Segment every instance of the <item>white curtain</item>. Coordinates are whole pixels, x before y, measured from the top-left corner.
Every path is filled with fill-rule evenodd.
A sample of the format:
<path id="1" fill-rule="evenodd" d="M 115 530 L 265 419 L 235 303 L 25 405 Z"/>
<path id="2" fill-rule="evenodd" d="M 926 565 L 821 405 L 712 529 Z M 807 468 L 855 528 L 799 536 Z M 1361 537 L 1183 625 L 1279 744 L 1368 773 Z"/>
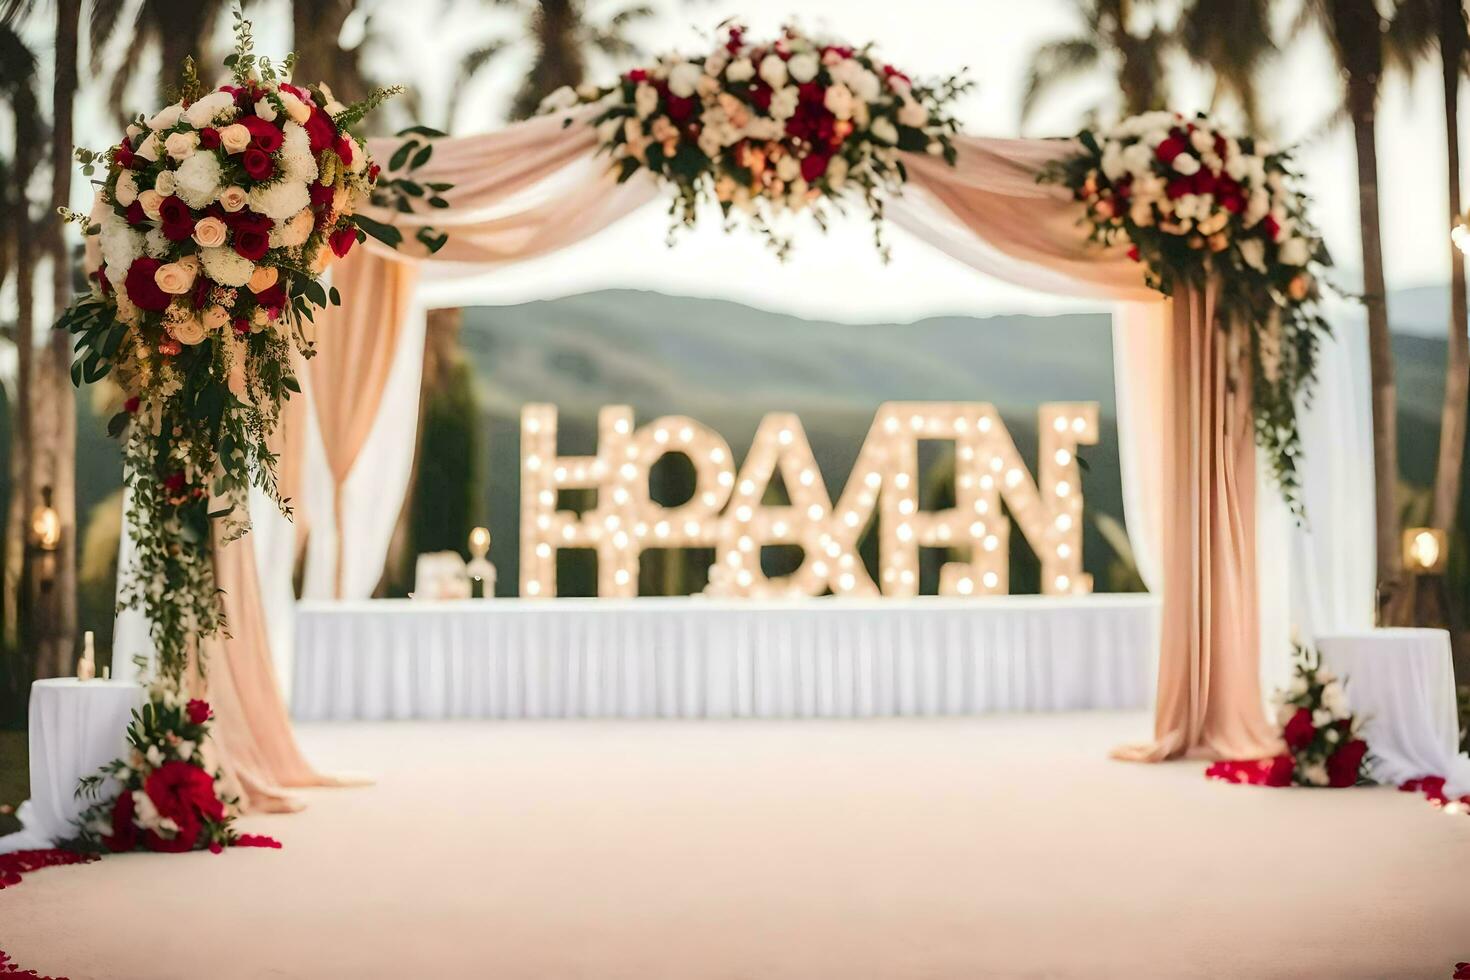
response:
<path id="1" fill-rule="evenodd" d="M 304 497 L 312 519 L 303 590 L 304 598 L 325 599 L 334 598 L 338 538 L 341 534 L 341 599 L 370 598 L 381 577 L 390 541 L 409 484 L 416 441 L 426 325 L 425 309 L 416 306 L 409 314 L 395 351 L 374 423 L 341 493 L 342 515 L 334 514 L 331 476 L 322 450 L 319 430 L 314 425 L 305 447 Z"/>

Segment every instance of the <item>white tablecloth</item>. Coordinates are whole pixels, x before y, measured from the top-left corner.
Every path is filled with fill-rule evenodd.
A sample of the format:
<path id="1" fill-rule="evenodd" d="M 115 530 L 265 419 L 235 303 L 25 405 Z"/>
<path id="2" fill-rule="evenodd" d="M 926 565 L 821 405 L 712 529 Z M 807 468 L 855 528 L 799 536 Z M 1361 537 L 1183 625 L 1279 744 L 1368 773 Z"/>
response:
<path id="1" fill-rule="evenodd" d="M 687 598 L 425 601 L 389 600 L 301 604 L 298 610 L 293 712 L 299 720 L 444 718 L 683 717 L 845 717 L 1147 707 L 1152 697 L 1157 638 L 1158 603 L 1149 596 L 1020 597 L 968 599 L 749 601 Z"/>
<path id="2" fill-rule="evenodd" d="M 1445 630 L 1404 628 L 1321 635 L 1316 640 L 1325 665 L 1343 678 L 1351 709 L 1364 719 L 1364 735 L 1372 761 L 1372 776 L 1379 782 L 1395 784 L 1425 776 L 1444 776 L 1450 795 L 1470 794 L 1470 760 L 1458 752 L 1458 727 L 1453 663 L 1449 635 Z"/>
<path id="3" fill-rule="evenodd" d="M 31 687 L 29 718 L 30 798 L 17 811 L 24 828 L 18 833 L 0 837 L 0 853 L 51 847 L 75 834 L 74 820 L 91 801 L 74 797 L 80 779 L 121 755 L 126 747 L 126 732 L 133 711 L 145 701 L 144 689 L 135 683 L 113 680 L 78 681 L 74 678 L 37 680 Z"/>

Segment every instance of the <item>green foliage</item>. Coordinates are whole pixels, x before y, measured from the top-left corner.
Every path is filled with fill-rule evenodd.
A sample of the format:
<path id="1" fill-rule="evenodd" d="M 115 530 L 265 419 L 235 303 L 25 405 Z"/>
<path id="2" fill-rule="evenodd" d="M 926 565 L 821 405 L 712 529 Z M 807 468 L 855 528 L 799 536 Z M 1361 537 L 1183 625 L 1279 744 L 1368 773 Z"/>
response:
<path id="1" fill-rule="evenodd" d="M 419 553 L 446 550 L 465 553 L 467 538 L 478 517 L 483 493 L 479 428 L 480 420 L 471 365 L 462 356 L 449 365 L 443 386 L 428 395 L 422 418 L 416 485 L 409 518 L 410 561 Z"/>

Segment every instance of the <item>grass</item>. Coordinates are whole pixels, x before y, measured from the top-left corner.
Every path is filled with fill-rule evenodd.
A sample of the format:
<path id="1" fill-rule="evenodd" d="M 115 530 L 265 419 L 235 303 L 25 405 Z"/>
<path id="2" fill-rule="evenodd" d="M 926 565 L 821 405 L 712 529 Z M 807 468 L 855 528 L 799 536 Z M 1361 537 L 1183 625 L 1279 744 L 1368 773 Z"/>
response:
<path id="1" fill-rule="evenodd" d="M 0 835 L 12 833 L 21 828 L 12 810 L 29 796 L 29 783 L 27 732 L 0 730 L 0 803 L 12 811 L 0 814 Z"/>

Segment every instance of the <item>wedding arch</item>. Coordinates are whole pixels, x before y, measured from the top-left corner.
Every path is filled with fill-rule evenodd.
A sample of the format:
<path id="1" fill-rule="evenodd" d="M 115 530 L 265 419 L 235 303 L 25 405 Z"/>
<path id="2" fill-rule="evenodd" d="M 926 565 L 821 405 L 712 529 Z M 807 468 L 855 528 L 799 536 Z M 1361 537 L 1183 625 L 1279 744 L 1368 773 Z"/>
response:
<path id="1" fill-rule="evenodd" d="M 1299 434 L 1293 404 L 1314 364 L 1317 322 L 1303 320 L 1316 244 L 1296 206 L 1285 208 L 1274 151 L 1229 139 L 1206 121 L 1157 112 L 1075 140 L 1017 140 L 965 136 L 937 114 L 944 100 L 933 101 L 884 144 L 860 197 L 874 213 L 984 274 L 1034 290 L 1112 303 L 1126 520 L 1144 580 L 1163 599 L 1155 741 L 1126 755 L 1157 760 L 1189 753 L 1236 759 L 1268 755 L 1275 741 L 1260 707 L 1260 581 L 1274 571 L 1258 563 L 1258 444 L 1266 450 L 1273 476 L 1293 503 L 1314 495 L 1294 470 L 1302 452 L 1335 454 L 1330 443 Z M 284 709 L 270 682 L 271 647 L 280 643 L 296 540 L 310 526 L 307 594 L 352 598 L 371 594 L 407 484 L 414 430 L 423 330 L 416 294 L 425 282 L 483 275 L 579 243 L 674 189 L 676 217 L 694 221 L 698 187 L 710 188 L 728 215 L 749 203 L 723 182 L 724 140 L 700 146 L 709 162 L 690 172 L 673 150 L 699 127 L 677 118 L 692 101 L 739 116 L 720 88 L 734 78 L 747 99 L 759 86 L 796 88 L 799 51 L 769 49 L 753 60 L 737 30 L 713 56 L 630 73 L 610 88 L 566 93 L 544 115 L 496 133 L 455 139 L 416 135 L 368 142 L 376 161 L 412 160 L 418 193 L 439 198 L 433 210 L 363 208 L 364 222 L 394 226 L 406 245 L 395 249 L 369 241 L 335 265 L 332 282 L 343 303 L 315 314 L 315 358 L 300 367 L 305 397 L 288 401 L 278 435 L 281 491 L 297 501 L 297 529 L 257 517 L 254 543 L 221 541 L 214 554 L 215 580 L 225 594 L 233 635 L 219 639 L 210 680 L 222 752 L 257 798 L 317 779 L 294 749 Z M 904 75 L 851 48 L 827 46 L 813 51 L 824 71 L 852 71 L 851 90 L 877 75 L 904 108 L 925 101 Z M 1355 564 L 1330 590 L 1347 616 L 1365 619 L 1373 588 Z M 1129 210 L 1150 199 L 1213 199 L 1175 224 Z M 1227 237 L 1235 215 L 1252 212 L 1271 245 L 1273 261 Z M 820 170 L 788 169 L 781 188 L 831 186 L 830 160 Z M 770 232 L 758 201 L 747 209 L 759 227 Z M 842 118 L 820 90 L 814 97 L 830 117 Z M 753 167 L 748 156 L 729 164 L 745 178 Z M 1313 517 L 1331 529 L 1331 507 Z M 358 462 L 371 459 L 370 486 Z"/>

